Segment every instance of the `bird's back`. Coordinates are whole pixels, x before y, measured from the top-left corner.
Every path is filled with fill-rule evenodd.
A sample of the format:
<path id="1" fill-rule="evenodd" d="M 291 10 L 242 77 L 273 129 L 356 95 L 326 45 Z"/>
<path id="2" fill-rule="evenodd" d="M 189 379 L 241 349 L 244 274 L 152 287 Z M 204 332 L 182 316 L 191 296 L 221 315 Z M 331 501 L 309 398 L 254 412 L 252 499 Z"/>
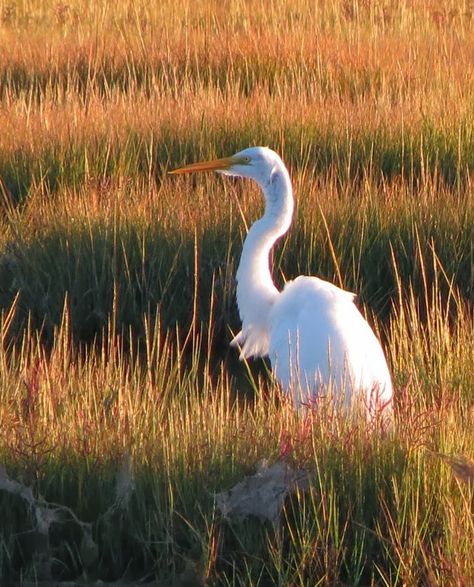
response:
<path id="1" fill-rule="evenodd" d="M 362 394 L 370 403 L 385 404 L 390 401 L 392 393 L 391 379 L 383 351 L 374 333 L 355 305 L 354 294 L 343 290 L 330 283 L 315 277 L 302 276 L 287 284 L 276 300 L 271 311 L 269 324 L 270 338 L 270 357 L 275 374 L 284 388 L 294 396 L 297 405 L 327 390 L 344 395 L 345 402 L 349 403 L 355 394 Z"/>

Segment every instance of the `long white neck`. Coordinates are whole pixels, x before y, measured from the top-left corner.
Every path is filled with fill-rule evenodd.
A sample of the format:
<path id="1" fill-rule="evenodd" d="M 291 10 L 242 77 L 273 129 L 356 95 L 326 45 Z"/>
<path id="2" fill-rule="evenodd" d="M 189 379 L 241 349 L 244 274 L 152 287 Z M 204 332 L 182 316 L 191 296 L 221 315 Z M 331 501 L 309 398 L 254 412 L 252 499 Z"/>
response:
<path id="1" fill-rule="evenodd" d="M 286 233 L 290 226 L 292 218 L 294 203 L 291 182 L 286 168 L 282 165 L 275 167 L 268 181 L 259 183 L 265 197 L 265 211 L 263 216 L 252 225 L 245 240 L 237 274 L 237 301 L 240 315 L 243 325 L 243 333 L 258 329 L 266 330 L 268 313 L 278 293 L 271 275 L 269 259 L 270 252 L 277 239 Z M 266 354 L 260 349 L 258 354 Z"/>

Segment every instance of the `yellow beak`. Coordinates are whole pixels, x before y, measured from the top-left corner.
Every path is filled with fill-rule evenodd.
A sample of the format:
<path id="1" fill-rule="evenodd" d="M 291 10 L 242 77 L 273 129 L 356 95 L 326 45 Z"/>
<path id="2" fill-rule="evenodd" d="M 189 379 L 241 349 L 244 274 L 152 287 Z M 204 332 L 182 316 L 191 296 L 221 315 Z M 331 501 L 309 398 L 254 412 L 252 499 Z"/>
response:
<path id="1" fill-rule="evenodd" d="M 169 172 L 169 174 L 182 174 L 207 171 L 219 171 L 226 170 L 237 164 L 248 164 L 248 161 L 243 158 L 235 157 L 227 157 L 219 159 L 191 164 L 180 168 L 175 169 Z"/>

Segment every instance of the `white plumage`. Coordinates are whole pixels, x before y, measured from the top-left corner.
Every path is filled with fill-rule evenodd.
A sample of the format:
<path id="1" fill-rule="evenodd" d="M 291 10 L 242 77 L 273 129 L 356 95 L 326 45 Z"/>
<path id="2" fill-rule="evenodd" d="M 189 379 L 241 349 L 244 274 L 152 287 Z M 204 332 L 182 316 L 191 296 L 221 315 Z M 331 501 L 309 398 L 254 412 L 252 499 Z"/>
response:
<path id="1" fill-rule="evenodd" d="M 286 284 L 280 293 L 273 283 L 269 263 L 270 252 L 276 241 L 289 230 L 293 214 L 294 202 L 291 182 L 287 169 L 278 155 L 268 148 L 255 147 L 241 151 L 232 157 L 192 165 L 176 170 L 172 173 L 215 170 L 225 174 L 250 178 L 256 181 L 262 190 L 265 200 L 265 214 L 252 225 L 245 240 L 237 274 L 237 301 L 243 328 L 231 343 L 241 348 L 241 357 L 269 356 L 274 374 L 283 387 L 294 399 L 295 405 L 299 406 L 328 391 L 343 396 L 344 404 L 350 404 L 354 398 L 362 398 L 370 414 L 379 406 L 389 406 L 392 398 L 392 385 L 389 371 L 382 348 L 374 333 L 355 305 L 353 294 L 317 277 L 301 276 Z"/>

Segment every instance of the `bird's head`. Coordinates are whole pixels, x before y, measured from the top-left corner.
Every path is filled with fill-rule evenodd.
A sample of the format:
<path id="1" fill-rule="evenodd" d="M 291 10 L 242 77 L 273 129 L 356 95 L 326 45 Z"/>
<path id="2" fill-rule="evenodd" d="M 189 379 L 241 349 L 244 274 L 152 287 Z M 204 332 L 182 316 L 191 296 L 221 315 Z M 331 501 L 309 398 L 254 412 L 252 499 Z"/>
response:
<path id="1" fill-rule="evenodd" d="M 196 163 L 179 168 L 171 171 L 170 174 L 181 174 L 208 171 L 215 171 L 230 176 L 244 177 L 252 179 L 263 185 L 269 182 L 275 167 L 284 168 L 283 164 L 279 156 L 271 149 L 264 147 L 249 147 L 229 157 L 203 162 Z"/>

